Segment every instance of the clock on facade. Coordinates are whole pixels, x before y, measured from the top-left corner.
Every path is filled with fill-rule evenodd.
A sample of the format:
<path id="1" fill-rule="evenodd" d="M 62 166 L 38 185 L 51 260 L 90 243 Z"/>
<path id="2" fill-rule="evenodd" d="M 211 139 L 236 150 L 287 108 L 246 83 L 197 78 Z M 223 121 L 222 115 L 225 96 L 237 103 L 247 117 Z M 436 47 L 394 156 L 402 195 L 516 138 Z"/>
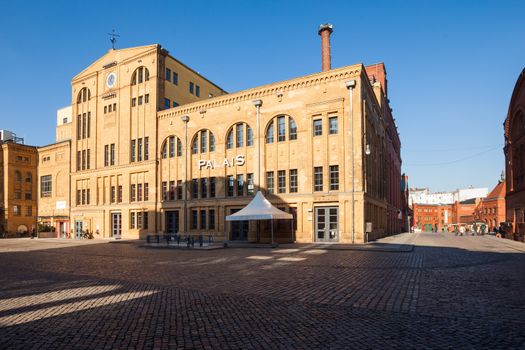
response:
<path id="1" fill-rule="evenodd" d="M 117 76 L 115 72 L 109 73 L 106 79 L 106 86 L 109 88 L 111 88 L 115 86 L 116 82 Z"/>

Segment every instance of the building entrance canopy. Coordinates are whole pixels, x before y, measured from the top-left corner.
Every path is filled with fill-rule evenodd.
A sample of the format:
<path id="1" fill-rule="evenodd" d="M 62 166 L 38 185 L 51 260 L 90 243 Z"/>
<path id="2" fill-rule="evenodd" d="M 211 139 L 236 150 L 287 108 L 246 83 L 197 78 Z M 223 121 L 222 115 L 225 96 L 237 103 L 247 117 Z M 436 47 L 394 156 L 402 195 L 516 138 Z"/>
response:
<path id="1" fill-rule="evenodd" d="M 233 214 L 226 217 L 226 221 L 237 221 L 260 220 L 272 220 L 271 231 L 271 242 L 273 245 L 273 219 L 293 219 L 292 214 L 287 213 L 273 206 L 263 195 L 259 190 L 252 201 L 241 210 Z M 292 222 L 292 233 L 293 231 L 293 220 Z"/>
<path id="2" fill-rule="evenodd" d="M 233 214 L 226 217 L 226 221 L 234 221 L 257 220 L 282 219 L 292 219 L 292 214 L 287 213 L 275 207 L 264 197 L 259 190 L 252 201 L 241 210 Z"/>

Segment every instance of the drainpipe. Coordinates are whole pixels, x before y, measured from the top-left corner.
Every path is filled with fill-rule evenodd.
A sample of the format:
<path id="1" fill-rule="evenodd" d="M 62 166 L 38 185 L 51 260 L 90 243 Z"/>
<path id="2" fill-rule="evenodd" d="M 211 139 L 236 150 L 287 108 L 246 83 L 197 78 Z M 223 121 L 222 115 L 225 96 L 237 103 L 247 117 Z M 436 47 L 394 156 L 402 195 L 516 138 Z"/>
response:
<path id="1" fill-rule="evenodd" d="M 260 190 L 261 186 L 261 173 L 260 175 L 261 167 L 261 151 L 260 147 L 261 143 L 260 126 L 260 109 L 263 103 L 262 100 L 258 99 L 253 101 L 253 103 L 256 108 L 257 115 L 256 117 L 257 139 L 257 177 L 256 181 L 258 188 L 257 186 L 258 191 Z"/>
<path id="2" fill-rule="evenodd" d="M 350 80 L 345 82 L 347 88 L 349 92 L 349 103 L 350 125 L 350 131 L 351 163 L 351 179 L 352 183 L 351 190 L 352 212 L 352 244 L 356 243 L 355 242 L 355 175 L 354 147 L 353 124 L 353 90 L 356 85 L 356 80 Z"/>

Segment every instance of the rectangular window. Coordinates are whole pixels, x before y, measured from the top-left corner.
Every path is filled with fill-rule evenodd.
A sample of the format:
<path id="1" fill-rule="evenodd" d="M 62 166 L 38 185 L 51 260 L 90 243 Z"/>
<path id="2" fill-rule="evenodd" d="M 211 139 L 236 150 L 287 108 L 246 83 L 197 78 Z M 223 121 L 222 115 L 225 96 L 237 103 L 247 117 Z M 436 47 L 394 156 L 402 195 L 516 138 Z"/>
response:
<path id="1" fill-rule="evenodd" d="M 164 100 L 164 109 L 169 109 L 171 107 L 171 103 L 170 99 L 166 98 Z"/>
<path id="2" fill-rule="evenodd" d="M 142 161 L 142 156 L 143 150 L 142 145 L 143 147 L 143 142 L 142 138 L 139 138 L 138 140 L 137 149 L 138 153 L 137 158 L 138 161 Z"/>
<path id="3" fill-rule="evenodd" d="M 285 193 L 286 191 L 286 171 L 284 170 L 279 170 L 278 173 L 278 193 Z"/>
<path id="4" fill-rule="evenodd" d="M 175 181 L 170 181 L 169 184 L 170 185 L 169 192 L 169 200 L 175 200 Z"/>
<path id="5" fill-rule="evenodd" d="M 334 166 L 330 166 L 330 190 L 339 190 L 339 169 L 338 165 L 332 165 Z"/>
<path id="6" fill-rule="evenodd" d="M 88 204 L 89 206 L 90 202 L 90 190 L 89 187 L 86 191 L 86 204 Z"/>
<path id="7" fill-rule="evenodd" d="M 210 180 L 210 198 L 214 198 L 216 195 L 216 179 L 215 177 L 211 177 Z"/>
<path id="8" fill-rule="evenodd" d="M 86 193 L 85 189 L 82 189 L 81 192 L 81 204 L 83 204 L 83 206 L 86 202 Z"/>
<path id="9" fill-rule="evenodd" d="M 136 213 L 137 221 L 137 229 L 138 229 L 142 228 L 142 224 L 143 212 L 138 212 Z"/>
<path id="10" fill-rule="evenodd" d="M 337 134 L 338 132 L 338 117 L 336 116 L 334 117 L 330 117 L 329 120 L 329 134 Z"/>
<path id="11" fill-rule="evenodd" d="M 234 183 L 235 181 L 234 176 L 230 175 L 231 176 L 228 176 L 226 180 L 227 182 L 226 186 L 227 188 L 227 196 L 234 196 Z"/>
<path id="12" fill-rule="evenodd" d="M 81 115 L 78 115 L 77 118 L 77 139 L 81 139 Z"/>
<path id="13" fill-rule="evenodd" d="M 84 150 L 82 150 L 82 170 L 85 170 L 86 166 L 86 151 Z"/>
<path id="14" fill-rule="evenodd" d="M 130 162 L 135 162 L 136 158 L 136 140 L 132 139 L 134 140 L 131 140 L 130 155 Z"/>
<path id="15" fill-rule="evenodd" d="M 278 141 L 284 141 L 286 140 L 285 125 L 285 117 L 283 116 L 281 116 L 277 118 L 277 125 L 278 137 Z"/>
<path id="16" fill-rule="evenodd" d="M 123 196 L 123 189 L 122 185 L 119 185 L 118 187 L 118 191 L 117 202 L 120 203 L 122 202 Z"/>
<path id="17" fill-rule="evenodd" d="M 113 110 L 115 113 L 117 109 L 116 105 L 117 106 L 115 102 L 113 105 Z"/>
<path id="18" fill-rule="evenodd" d="M 201 185 L 200 183 L 201 198 L 207 198 L 208 186 L 208 178 L 201 178 L 200 181 Z"/>
<path id="19" fill-rule="evenodd" d="M 143 96 L 142 95 L 138 97 L 138 105 L 142 105 L 143 103 Z"/>
<path id="20" fill-rule="evenodd" d="M 14 199 L 21 199 L 22 197 L 22 193 L 20 191 L 16 191 L 15 193 L 14 191 Z"/>
<path id="21" fill-rule="evenodd" d="M 207 131 L 203 131 L 200 133 L 201 153 L 203 153 L 207 152 L 207 134 L 208 136 Z"/>
<path id="22" fill-rule="evenodd" d="M 162 184 L 162 200 L 168 200 L 168 196 L 167 181 L 163 181 Z"/>
<path id="23" fill-rule="evenodd" d="M 144 99 L 144 103 L 149 103 L 149 94 L 145 94 Z"/>
<path id="24" fill-rule="evenodd" d="M 116 188 L 115 186 L 111 186 L 111 190 L 110 201 L 111 203 L 115 203 L 116 199 Z"/>
<path id="25" fill-rule="evenodd" d="M 107 106 L 104 106 L 104 114 L 108 113 L 107 112 Z"/>
<path id="26" fill-rule="evenodd" d="M 198 219 L 198 211 L 196 210 L 191 210 L 191 229 L 197 229 Z"/>
<path id="27" fill-rule="evenodd" d="M 199 188 L 199 183 L 198 179 L 192 179 L 191 189 L 192 193 L 192 198 L 194 199 L 198 198 Z"/>
<path id="28" fill-rule="evenodd" d="M 130 229 L 135 229 L 135 212 L 131 212 L 130 215 Z"/>
<path id="29" fill-rule="evenodd" d="M 110 147 L 110 165 L 115 165 L 115 144 L 111 144 Z"/>
<path id="30" fill-rule="evenodd" d="M 82 204 L 81 201 L 81 190 L 77 190 L 77 192 L 76 201 L 77 205 L 81 205 Z"/>
<path id="31" fill-rule="evenodd" d="M 175 138 L 174 136 L 170 136 L 169 139 L 169 157 L 172 158 L 175 156 Z"/>
<path id="32" fill-rule="evenodd" d="M 144 183 L 144 201 L 148 201 L 149 199 L 149 185 L 148 183 Z"/>
<path id="33" fill-rule="evenodd" d="M 28 200 L 32 200 L 32 193 L 28 192 L 30 193 L 25 193 L 25 199 Z"/>
<path id="34" fill-rule="evenodd" d="M 182 191 L 183 189 L 182 184 L 182 180 L 177 180 L 177 199 L 180 200 L 182 199 Z"/>
<path id="35" fill-rule="evenodd" d="M 87 125 L 86 113 L 83 113 L 82 116 L 82 139 L 85 139 L 86 137 L 86 123 Z"/>
<path id="36" fill-rule="evenodd" d="M 173 84 L 178 85 L 178 74 L 175 72 L 173 72 Z"/>
<path id="37" fill-rule="evenodd" d="M 109 145 L 105 145 L 104 148 L 104 166 L 108 166 L 109 164 Z"/>
<path id="38" fill-rule="evenodd" d="M 242 124 L 237 124 L 236 127 L 236 147 L 243 147 L 244 131 L 244 125 Z"/>
<path id="39" fill-rule="evenodd" d="M 274 172 L 272 171 L 266 173 L 266 179 L 267 193 L 269 194 L 273 194 L 274 192 Z"/>
<path id="40" fill-rule="evenodd" d="M 32 217 L 32 206 L 27 206 L 26 209 L 26 216 L 30 217 L 31 215 Z"/>
<path id="41" fill-rule="evenodd" d="M 136 186 L 135 184 L 131 184 L 130 189 L 130 202 L 135 202 L 136 200 Z"/>
<path id="42" fill-rule="evenodd" d="M 87 162 L 86 167 L 88 169 L 90 169 L 90 149 L 87 149 L 87 155 L 86 164 Z"/>
<path id="43" fill-rule="evenodd" d="M 77 151 L 77 171 L 80 171 L 81 169 L 81 151 Z"/>
<path id="44" fill-rule="evenodd" d="M 143 229 L 147 229 L 148 227 L 148 212 L 143 212 L 143 222 L 142 227 Z"/>
<path id="45" fill-rule="evenodd" d="M 247 173 L 247 194 L 249 195 L 253 195 L 254 193 L 254 178 L 253 173 L 249 173 L 248 175 Z"/>
<path id="46" fill-rule="evenodd" d="M 215 229 L 215 210 L 213 209 L 209 209 L 208 212 L 208 227 L 210 230 Z"/>
<path id="47" fill-rule="evenodd" d="M 323 167 L 314 167 L 314 191 L 323 191 Z"/>
<path id="48" fill-rule="evenodd" d="M 246 130 L 247 136 L 247 146 L 253 146 L 253 129 L 251 127 L 247 126 L 247 132 Z"/>
<path id="49" fill-rule="evenodd" d="M 206 230 L 206 218 L 207 220 L 206 210 L 200 210 L 200 229 L 202 230 Z"/>
<path id="50" fill-rule="evenodd" d="M 289 179 L 290 185 L 290 193 L 297 193 L 298 189 L 298 180 L 297 169 L 290 169 L 289 175 L 290 177 L 290 181 Z"/>
<path id="51" fill-rule="evenodd" d="M 189 92 L 192 94 L 194 94 L 194 84 L 193 82 L 189 82 Z"/>
<path id="52" fill-rule="evenodd" d="M 52 195 L 52 176 L 50 175 L 44 175 L 46 176 L 41 176 L 41 197 L 51 197 Z"/>
<path id="53" fill-rule="evenodd" d="M 171 81 L 171 70 L 168 68 L 166 68 L 165 73 L 166 71 L 165 78 L 167 81 Z"/>
<path id="54" fill-rule="evenodd" d="M 182 143 L 178 138 L 177 141 L 177 156 L 182 156 Z"/>
<path id="55" fill-rule="evenodd" d="M 87 117 L 87 138 L 90 138 L 90 132 L 91 120 L 91 116 L 90 112 L 88 112 Z"/>
<path id="56" fill-rule="evenodd" d="M 141 202 L 143 199 L 143 186 L 140 182 L 137 186 L 137 201 Z"/>
<path id="57" fill-rule="evenodd" d="M 244 175 L 240 174 L 238 175 L 237 176 L 237 196 L 243 196 L 244 194 Z"/>
<path id="58" fill-rule="evenodd" d="M 313 120 L 313 136 L 318 136 L 322 135 L 322 119 L 317 119 Z"/>
<path id="59" fill-rule="evenodd" d="M 15 205 L 14 204 L 13 209 L 14 216 L 21 216 L 21 206 L 19 205 Z"/>
<path id="60" fill-rule="evenodd" d="M 108 110 L 108 112 L 112 112 L 113 108 L 112 110 L 112 106 L 110 103 Z"/>
<path id="61" fill-rule="evenodd" d="M 144 140 L 144 160 L 148 160 L 149 158 L 149 137 L 145 137 Z"/>
<path id="62" fill-rule="evenodd" d="M 136 98 L 132 98 L 131 104 L 133 108 L 134 107 L 136 106 L 136 101 L 137 99 Z"/>
<path id="63" fill-rule="evenodd" d="M 197 97 L 200 97 L 200 86 L 198 85 L 196 85 L 195 89 L 195 93 Z"/>

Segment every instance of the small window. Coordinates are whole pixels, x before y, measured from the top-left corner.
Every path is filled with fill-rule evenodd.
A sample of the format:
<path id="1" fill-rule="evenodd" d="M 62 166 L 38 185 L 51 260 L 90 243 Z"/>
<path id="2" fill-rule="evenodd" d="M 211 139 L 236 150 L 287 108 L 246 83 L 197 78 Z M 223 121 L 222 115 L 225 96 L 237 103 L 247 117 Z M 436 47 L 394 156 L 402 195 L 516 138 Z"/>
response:
<path id="1" fill-rule="evenodd" d="M 193 82 L 189 82 L 189 92 L 192 94 L 194 94 L 194 84 Z"/>
<path id="2" fill-rule="evenodd" d="M 313 120 L 313 136 L 318 136 L 322 135 L 322 119 L 315 119 L 317 120 Z"/>
<path id="3" fill-rule="evenodd" d="M 178 74 L 175 72 L 173 72 L 173 84 L 178 85 Z"/>
<path id="4" fill-rule="evenodd" d="M 204 130 L 200 132 L 201 144 L 201 153 L 203 153 L 207 152 L 207 141 L 208 143 L 207 137 L 208 135 L 206 130 Z"/>
<path id="5" fill-rule="evenodd" d="M 213 209 L 209 209 L 208 214 L 208 227 L 211 231 L 211 229 L 215 229 L 215 210 Z"/>
<path id="6" fill-rule="evenodd" d="M 182 144 L 180 140 L 181 139 L 177 139 L 177 156 L 182 156 Z"/>
<path id="7" fill-rule="evenodd" d="M 136 98 L 132 98 L 132 104 L 131 102 L 133 108 L 134 107 L 136 106 Z"/>
<path id="8" fill-rule="evenodd" d="M 323 167 L 314 167 L 314 191 L 323 191 Z"/>
<path id="9" fill-rule="evenodd" d="M 330 188 L 331 192 L 333 189 L 334 191 L 339 190 L 339 169 L 338 165 L 332 165 L 334 166 L 330 166 Z"/>
<path id="10" fill-rule="evenodd" d="M 226 182 L 227 180 L 227 196 L 232 197 L 230 196 L 234 196 L 234 185 L 235 181 L 234 176 L 230 175 L 229 177 L 228 175 Z"/>
<path id="11" fill-rule="evenodd" d="M 206 223 L 207 215 L 206 210 L 200 210 L 200 229 L 202 230 L 206 230 Z"/>
<path id="12" fill-rule="evenodd" d="M 144 103 L 149 103 L 149 94 L 146 94 L 144 97 Z"/>
<path id="13" fill-rule="evenodd" d="M 248 124 L 246 130 L 247 138 L 246 142 L 247 146 L 253 146 L 254 139 L 253 138 L 253 130 Z"/>
<path id="14" fill-rule="evenodd" d="M 227 137 L 226 148 L 228 149 L 232 149 L 233 147 L 233 129 L 231 129 L 228 134 Z"/>
<path id="15" fill-rule="evenodd" d="M 142 105 L 143 103 L 143 96 L 139 96 L 138 99 L 138 105 Z"/>
<path id="16" fill-rule="evenodd" d="M 249 195 L 253 195 L 254 193 L 254 177 L 253 173 L 249 173 L 248 175 L 247 173 L 247 194 Z"/>
<path id="17" fill-rule="evenodd" d="M 173 101 L 173 107 L 178 107 L 179 105 L 180 104 L 175 101 Z"/>
<path id="18" fill-rule="evenodd" d="M 237 196 L 243 196 L 244 194 L 244 175 L 240 174 L 238 175 L 237 176 Z"/>
<path id="19" fill-rule="evenodd" d="M 266 139 L 266 143 L 268 143 L 269 144 L 274 142 L 274 125 L 273 120 L 269 125 L 267 130 Z"/>
<path id="20" fill-rule="evenodd" d="M 198 143 L 198 135 L 196 135 L 193 141 L 192 146 L 192 154 L 198 154 L 199 150 Z"/>
<path id="21" fill-rule="evenodd" d="M 278 142 L 284 141 L 286 140 L 285 125 L 285 117 L 283 116 L 281 116 L 277 118 L 277 122 L 278 138 Z"/>
<path id="22" fill-rule="evenodd" d="M 329 134 L 337 134 L 338 132 L 338 117 L 330 117 L 329 120 Z"/>
<path id="23" fill-rule="evenodd" d="M 171 70 L 168 68 L 166 68 L 165 73 L 166 71 L 165 78 L 167 81 L 171 81 Z"/>
<path id="24" fill-rule="evenodd" d="M 169 139 L 169 157 L 172 158 L 175 156 L 175 138 L 174 136 L 170 136 Z"/>
<path id="25" fill-rule="evenodd" d="M 169 109 L 171 107 L 171 103 L 170 99 L 166 98 L 164 100 L 164 107 L 165 109 Z"/>
<path id="26" fill-rule="evenodd" d="M 208 178 L 201 178 L 200 181 L 200 192 L 201 198 L 207 198 L 208 196 Z"/>
<path id="27" fill-rule="evenodd" d="M 278 173 L 278 193 L 285 193 L 286 191 L 286 171 L 284 170 L 279 170 Z"/>
<path id="28" fill-rule="evenodd" d="M 214 198 L 216 195 L 216 178 L 214 177 L 210 177 L 210 198 Z"/>
<path id="29" fill-rule="evenodd" d="M 244 141 L 244 125 L 242 124 L 237 124 L 236 127 L 236 147 L 243 147 Z"/>
<path id="30" fill-rule="evenodd" d="M 297 126 L 293 118 L 289 117 L 289 139 L 292 140 L 296 140 L 297 138 Z"/>
<path id="31" fill-rule="evenodd" d="M 272 171 L 266 173 L 266 181 L 267 193 L 269 194 L 273 194 L 274 192 L 274 172 Z"/>
<path id="32" fill-rule="evenodd" d="M 192 195 L 192 199 L 196 199 L 198 198 L 199 188 L 199 180 L 197 179 L 192 179 L 191 188 Z"/>
<path id="33" fill-rule="evenodd" d="M 211 131 L 209 136 L 210 140 L 209 149 L 210 152 L 214 152 L 215 150 L 215 140 L 214 135 Z"/>
<path id="34" fill-rule="evenodd" d="M 196 85 L 195 89 L 195 93 L 197 97 L 200 97 L 200 86 L 198 85 Z"/>

